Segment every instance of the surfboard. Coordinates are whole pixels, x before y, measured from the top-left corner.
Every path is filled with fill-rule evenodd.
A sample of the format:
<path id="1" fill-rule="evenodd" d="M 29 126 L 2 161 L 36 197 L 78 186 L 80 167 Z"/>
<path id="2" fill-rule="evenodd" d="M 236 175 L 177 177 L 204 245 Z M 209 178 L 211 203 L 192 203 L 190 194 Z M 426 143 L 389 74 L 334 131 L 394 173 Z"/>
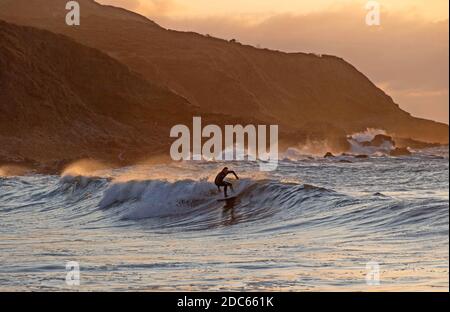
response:
<path id="1" fill-rule="evenodd" d="M 229 196 L 225 198 L 225 197 L 218 198 L 217 201 L 226 201 L 235 199 L 239 196 L 235 195 L 231 195 L 233 196 Z"/>

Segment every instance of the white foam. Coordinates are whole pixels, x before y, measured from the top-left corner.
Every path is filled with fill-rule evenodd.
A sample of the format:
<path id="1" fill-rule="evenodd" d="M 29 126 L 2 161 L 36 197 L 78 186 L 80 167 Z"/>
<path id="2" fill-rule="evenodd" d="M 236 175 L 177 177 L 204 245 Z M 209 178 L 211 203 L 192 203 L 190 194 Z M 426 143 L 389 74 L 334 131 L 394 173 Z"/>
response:
<path id="1" fill-rule="evenodd" d="M 126 216 L 132 219 L 138 219 L 148 217 L 165 216 L 182 213 L 191 202 L 195 201 L 208 199 L 215 190 L 214 185 L 205 181 L 200 181 L 184 180 L 173 183 L 165 181 L 154 180 L 148 181 L 132 181 L 121 183 L 116 183 L 106 190 L 100 204 L 100 208 L 106 209 L 115 204 L 126 203 L 127 209 Z"/>
<path id="2" fill-rule="evenodd" d="M 388 141 L 384 141 L 383 143 L 378 146 L 366 146 L 361 143 L 372 141 L 376 135 L 386 135 L 386 131 L 381 129 L 374 129 L 370 128 L 365 131 L 353 134 L 348 137 L 348 141 L 351 146 L 350 153 L 355 154 L 360 154 L 376 156 L 381 156 L 389 154 L 395 147 L 392 143 Z"/>
<path id="3" fill-rule="evenodd" d="M 381 129 L 368 128 L 365 131 L 352 134 L 350 137 L 357 142 L 361 143 L 370 141 L 374 139 L 376 135 L 386 135 L 386 131 Z"/>

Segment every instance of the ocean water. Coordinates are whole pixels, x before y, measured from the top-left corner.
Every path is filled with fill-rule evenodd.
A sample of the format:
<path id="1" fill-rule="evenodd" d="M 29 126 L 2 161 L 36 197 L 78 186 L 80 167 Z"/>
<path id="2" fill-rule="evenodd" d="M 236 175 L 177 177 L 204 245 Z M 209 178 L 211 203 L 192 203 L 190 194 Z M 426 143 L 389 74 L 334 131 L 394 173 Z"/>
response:
<path id="1" fill-rule="evenodd" d="M 237 171 L 242 180 L 233 181 L 238 198 L 229 202 L 218 202 L 217 189 L 212 182 L 216 174 L 225 164 L 216 162 L 189 162 L 170 164 L 143 164 L 120 169 L 88 171 L 80 167 L 62 175 L 32 175 L 0 178 L 0 291 L 166 291 L 233 290 L 264 291 L 402 291 L 449 291 L 449 168 L 448 147 L 423 150 L 403 157 L 373 156 L 369 158 L 340 157 L 329 159 L 307 156 L 291 151 L 274 172 L 259 173 L 257 164 L 250 162 L 227 162 L 227 166 Z M 78 261 L 80 269 L 80 285 L 66 285 L 67 261 Z M 366 277 L 376 275 L 380 276 L 377 283 Z M 378 267 L 375 275 L 372 269 Z"/>

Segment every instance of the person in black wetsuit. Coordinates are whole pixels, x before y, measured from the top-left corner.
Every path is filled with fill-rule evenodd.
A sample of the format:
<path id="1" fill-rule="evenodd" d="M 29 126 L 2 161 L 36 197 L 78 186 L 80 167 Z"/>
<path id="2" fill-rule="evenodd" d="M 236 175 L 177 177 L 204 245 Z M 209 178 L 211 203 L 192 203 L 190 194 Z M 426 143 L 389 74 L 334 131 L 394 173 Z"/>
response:
<path id="1" fill-rule="evenodd" d="M 233 174 L 239 181 L 239 178 L 234 171 L 230 171 L 226 166 L 216 177 L 215 180 L 215 184 L 218 188 L 218 189 L 220 193 L 220 187 L 222 186 L 224 187 L 224 191 L 225 197 L 229 197 L 227 195 L 227 188 L 230 187 L 232 191 L 234 191 L 231 183 L 224 181 L 225 177 L 229 174 Z"/>

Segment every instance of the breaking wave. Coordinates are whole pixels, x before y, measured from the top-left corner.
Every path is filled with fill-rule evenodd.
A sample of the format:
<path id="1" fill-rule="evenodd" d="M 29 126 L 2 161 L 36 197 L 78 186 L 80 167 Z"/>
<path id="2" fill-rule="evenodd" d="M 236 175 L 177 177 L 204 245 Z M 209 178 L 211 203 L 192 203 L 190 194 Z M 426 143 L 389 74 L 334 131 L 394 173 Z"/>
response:
<path id="1" fill-rule="evenodd" d="M 300 213 L 301 209 L 300 205 L 309 201 L 316 197 L 325 196 L 333 191 L 311 185 L 281 182 L 276 180 L 260 180 L 245 179 L 234 182 L 234 192 L 229 191 L 231 196 L 236 194 L 236 198 L 225 201 L 217 201 L 224 196 L 213 184 L 205 180 L 183 180 L 172 182 L 160 180 L 132 181 L 112 184 L 105 192 L 99 204 L 100 208 L 104 210 L 118 210 L 121 218 L 135 220 L 151 218 L 169 219 L 169 224 L 164 222 L 164 226 L 177 225 L 183 225 L 190 229 L 208 228 L 220 226 L 223 220 L 222 213 L 228 210 L 236 214 L 234 222 L 238 223 L 253 221 L 262 221 L 273 222 L 272 218 L 279 214 L 283 218 Z"/>
<path id="2" fill-rule="evenodd" d="M 421 180 L 416 180 L 402 169 L 404 162 L 390 162 L 394 176 L 378 176 L 371 162 L 391 161 L 387 159 L 371 160 L 357 164 L 334 162 L 307 157 L 305 161 L 281 161 L 280 170 L 285 173 L 278 176 L 259 176 L 250 168 L 253 176 L 233 181 L 235 198 L 225 201 L 218 201 L 223 195 L 211 181 L 211 173 L 218 169 L 207 162 L 192 169 L 186 164 L 174 168 L 164 165 L 160 168 L 134 168 L 130 171 L 110 172 L 92 172 L 86 175 L 65 175 L 61 177 L 38 175 L 20 177 L 0 180 L 0 184 L 3 188 L 3 211 L 27 209 L 33 205 L 38 213 L 52 211 L 48 219 L 62 217 L 69 222 L 77 222 L 87 227 L 106 226 L 134 226 L 139 222 L 146 228 L 160 231 L 171 230 L 192 230 L 215 229 L 225 226 L 241 224 L 251 225 L 254 232 L 299 228 L 333 228 L 341 226 L 362 231 L 394 231 L 396 227 L 411 224 L 408 229 L 414 232 L 420 229 L 420 225 L 440 224 L 448 215 L 448 201 L 441 199 L 442 193 L 437 193 L 437 197 L 408 199 L 402 197 L 402 190 L 394 196 L 390 196 L 388 187 L 394 178 L 415 187 L 428 183 L 435 184 L 434 176 L 426 173 L 431 161 L 441 164 L 442 159 L 425 155 L 419 155 L 409 161 L 417 164 L 416 171 L 421 172 Z M 348 175 L 367 175 L 378 178 L 372 181 L 368 180 L 367 192 L 359 193 L 350 192 L 354 179 L 344 179 L 338 172 L 344 172 Z M 310 175 L 317 185 L 299 180 L 293 172 Z M 320 166 L 327 166 L 328 170 L 320 169 L 323 173 L 334 172 L 327 177 L 313 174 L 319 171 Z M 319 187 L 331 183 L 337 187 Z M 339 185 L 345 185 L 345 191 L 339 189 Z"/>

